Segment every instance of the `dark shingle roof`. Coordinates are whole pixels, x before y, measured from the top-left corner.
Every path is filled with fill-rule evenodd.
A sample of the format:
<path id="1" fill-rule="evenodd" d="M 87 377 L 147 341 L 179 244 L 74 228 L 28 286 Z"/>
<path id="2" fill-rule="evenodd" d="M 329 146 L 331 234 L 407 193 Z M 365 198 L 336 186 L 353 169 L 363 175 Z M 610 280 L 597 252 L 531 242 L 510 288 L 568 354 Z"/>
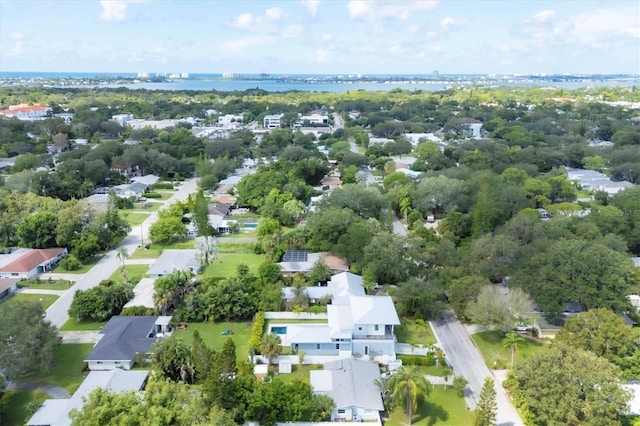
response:
<path id="1" fill-rule="evenodd" d="M 154 316 L 114 316 L 107 323 L 100 332 L 103 336 L 85 360 L 86 361 L 113 361 L 132 360 L 137 353 L 147 353 L 150 347 L 156 340 L 153 328 L 158 317 Z"/>

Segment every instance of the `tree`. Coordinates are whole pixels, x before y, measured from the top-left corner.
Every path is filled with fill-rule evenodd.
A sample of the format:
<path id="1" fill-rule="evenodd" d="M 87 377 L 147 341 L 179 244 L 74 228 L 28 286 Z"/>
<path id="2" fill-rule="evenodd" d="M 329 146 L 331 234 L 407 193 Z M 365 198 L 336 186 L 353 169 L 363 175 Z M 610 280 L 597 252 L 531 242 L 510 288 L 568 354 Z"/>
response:
<path id="1" fill-rule="evenodd" d="M 623 369 L 625 377 L 637 377 L 640 370 L 640 366 L 637 359 L 640 354 L 640 332 L 635 328 L 627 326 L 622 318 L 608 309 L 601 308 L 590 310 L 569 318 L 554 340 L 572 347 L 589 351 L 608 360 Z"/>
<path id="2" fill-rule="evenodd" d="M 312 284 L 316 285 L 319 283 L 324 283 L 331 278 L 332 274 L 331 270 L 323 261 L 319 260 L 315 262 L 309 274 L 309 279 Z"/>
<path id="3" fill-rule="evenodd" d="M 56 237 L 57 218 L 55 214 L 45 211 L 40 211 L 24 218 L 19 224 L 16 229 L 16 233 L 19 238 L 22 246 L 33 248 L 48 248 L 55 245 Z"/>
<path id="4" fill-rule="evenodd" d="M 503 348 L 509 349 L 511 354 L 511 369 L 514 369 L 515 357 L 516 353 L 520 346 L 525 340 L 515 332 L 507 332 L 503 340 Z"/>
<path id="5" fill-rule="evenodd" d="M 527 324 L 534 318 L 534 305 L 532 300 L 525 292 L 518 288 L 510 288 L 507 293 L 501 290 L 498 286 L 491 285 L 483 287 L 478 296 L 476 301 L 468 305 L 468 312 L 473 321 L 486 327 L 490 330 L 496 330 L 505 331 L 513 329 L 515 324 L 521 322 Z"/>
<path id="6" fill-rule="evenodd" d="M 0 370 L 4 379 L 13 380 L 31 372 L 43 373 L 49 371 L 54 359 L 53 354 L 54 347 L 60 343 L 56 328 L 43 319 L 44 313 L 40 303 L 28 301 L 14 301 L 2 304 L 0 311 L 0 321 L 3 325 L 0 329 Z"/>
<path id="7" fill-rule="evenodd" d="M 75 318 L 79 321 L 106 321 L 114 315 L 118 315 L 126 303 L 133 298 L 134 294 L 132 285 L 125 283 L 115 283 L 110 280 L 103 280 L 98 286 L 85 290 L 77 290 L 75 294 L 69 310 L 69 315 Z"/>
<path id="8" fill-rule="evenodd" d="M 425 215 L 432 213 L 440 214 L 449 212 L 451 210 L 460 210 L 464 211 L 468 202 L 464 188 L 464 182 L 460 180 L 449 178 L 443 175 L 435 177 L 430 177 L 422 179 L 412 191 L 411 196 L 415 208 Z"/>
<path id="9" fill-rule="evenodd" d="M 224 341 L 222 350 L 216 355 L 205 386 L 208 391 L 208 397 L 214 404 L 226 409 L 231 409 L 237 406 L 240 402 L 236 394 L 237 387 L 238 371 L 236 360 L 236 350 L 233 338 L 229 337 Z"/>
<path id="10" fill-rule="evenodd" d="M 72 250 L 72 254 L 76 256 L 78 260 L 84 263 L 88 262 L 95 256 L 99 253 L 100 249 L 100 245 L 98 241 L 98 237 L 91 233 L 87 232 L 81 234 L 75 242 Z"/>
<path id="11" fill-rule="evenodd" d="M 192 206 L 191 211 L 196 225 L 197 233 L 199 237 L 214 235 L 215 231 L 209 222 L 208 215 L 208 205 L 207 201 L 204 197 L 203 189 L 199 188 Z"/>
<path id="12" fill-rule="evenodd" d="M 631 292 L 635 282 L 632 260 L 626 255 L 615 251 L 605 245 L 580 239 L 562 239 L 552 243 L 544 252 L 534 256 L 514 273 L 510 283 L 521 288 L 530 294 L 549 318 L 557 317 L 568 303 L 580 303 L 588 309 L 603 307 L 618 311 L 628 310 L 628 302 L 625 296 Z"/>
<path id="13" fill-rule="evenodd" d="M 186 295 L 190 293 L 193 289 L 193 282 L 191 278 L 191 273 L 187 271 L 180 271 L 176 270 L 170 274 L 156 279 L 154 283 L 154 303 L 163 314 L 178 307 Z"/>
<path id="14" fill-rule="evenodd" d="M 407 414 L 409 425 L 412 423 L 413 413 L 417 410 L 419 398 L 427 397 L 429 390 L 429 383 L 421 373 L 416 366 L 401 366 L 389 380 L 389 384 L 393 396 L 393 400 L 405 407 Z"/>
<path id="15" fill-rule="evenodd" d="M 168 217 L 162 217 L 152 224 L 149 231 L 151 241 L 155 244 L 164 244 L 182 240 L 184 239 L 187 230 L 185 224 L 182 222 L 181 217 L 170 216 Z"/>
<path id="16" fill-rule="evenodd" d="M 268 358 L 270 364 L 273 364 L 274 359 L 275 359 L 282 353 L 281 341 L 280 337 L 274 333 L 270 333 L 262 339 L 260 347 L 261 354 Z"/>
<path id="17" fill-rule="evenodd" d="M 630 394 L 621 388 L 618 369 L 606 360 L 592 353 L 560 344 L 554 344 L 547 350 L 537 352 L 525 360 L 515 372 L 513 380 L 513 390 L 515 399 L 526 414 L 525 421 L 542 425 L 560 424 L 565 425 L 618 425 L 627 408 Z"/>
<path id="18" fill-rule="evenodd" d="M 124 274 L 126 260 L 129 258 L 129 254 L 127 248 L 123 246 L 117 250 L 116 256 L 122 263 L 122 270 Z"/>
<path id="19" fill-rule="evenodd" d="M 217 243 L 215 238 L 211 236 L 198 236 L 195 240 L 196 257 L 198 261 L 203 267 L 207 266 L 216 259 L 218 250 Z"/>
<path id="20" fill-rule="evenodd" d="M 152 355 L 152 362 L 165 376 L 173 381 L 181 381 L 185 383 L 194 383 L 196 380 L 196 372 L 190 347 L 180 339 L 176 338 L 162 339 L 155 343 L 151 351 Z"/>
<path id="21" fill-rule="evenodd" d="M 206 292 L 203 296 L 207 315 L 210 320 L 217 321 L 242 321 L 251 319 L 256 312 L 257 308 L 256 303 L 252 296 L 250 287 L 248 281 L 237 278 L 229 278 L 214 284 L 209 284 Z"/>
<path id="22" fill-rule="evenodd" d="M 495 424 L 497 412 L 497 404 L 495 387 L 493 378 L 486 377 L 480 393 L 480 398 L 473 414 L 473 426 L 494 426 Z"/>
<path id="23" fill-rule="evenodd" d="M 391 389 L 389 383 L 389 377 L 381 377 L 374 380 L 374 384 L 381 393 L 384 409 L 384 411 L 388 413 L 391 411 L 393 402 Z"/>
<path id="24" fill-rule="evenodd" d="M 453 381 L 453 387 L 459 397 L 463 397 L 465 392 L 465 389 L 468 383 L 469 383 L 467 379 L 462 376 L 456 376 Z"/>

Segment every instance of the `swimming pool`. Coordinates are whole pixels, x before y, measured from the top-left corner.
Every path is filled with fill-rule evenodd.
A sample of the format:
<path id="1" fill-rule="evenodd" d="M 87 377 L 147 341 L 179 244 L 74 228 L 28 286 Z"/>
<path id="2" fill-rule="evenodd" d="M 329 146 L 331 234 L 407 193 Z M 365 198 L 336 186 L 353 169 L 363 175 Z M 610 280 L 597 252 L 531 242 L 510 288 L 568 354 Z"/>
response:
<path id="1" fill-rule="evenodd" d="M 243 228 L 248 229 L 256 229 L 258 224 L 256 223 L 244 223 L 243 226 Z"/>
<path id="2" fill-rule="evenodd" d="M 282 335 L 285 335 L 287 330 L 287 327 L 277 327 L 273 326 L 275 327 L 271 327 L 271 333 Z"/>

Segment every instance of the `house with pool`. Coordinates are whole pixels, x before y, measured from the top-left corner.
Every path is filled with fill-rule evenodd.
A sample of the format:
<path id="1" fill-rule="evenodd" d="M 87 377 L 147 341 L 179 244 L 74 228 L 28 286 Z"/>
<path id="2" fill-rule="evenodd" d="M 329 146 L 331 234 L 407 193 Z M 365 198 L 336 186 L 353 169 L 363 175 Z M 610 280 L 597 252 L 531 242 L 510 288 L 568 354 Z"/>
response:
<path id="1" fill-rule="evenodd" d="M 331 297 L 331 303 L 327 305 L 326 321 L 305 321 L 301 316 L 299 322 L 278 323 L 277 319 L 270 320 L 268 332 L 279 334 L 283 346 L 289 346 L 293 354 L 303 351 L 308 362 L 318 362 L 323 360 L 317 356 L 328 357 L 324 361 L 361 356 L 365 358 L 375 359 L 384 363 L 396 359 L 394 327 L 401 324 L 391 297 L 387 296 L 370 296 L 365 294 L 361 276 L 345 272 L 333 276 L 326 286 L 307 287 L 306 292 L 309 297 L 316 300 L 326 297 Z M 293 297 L 293 289 L 285 288 L 282 295 L 285 299 Z"/>

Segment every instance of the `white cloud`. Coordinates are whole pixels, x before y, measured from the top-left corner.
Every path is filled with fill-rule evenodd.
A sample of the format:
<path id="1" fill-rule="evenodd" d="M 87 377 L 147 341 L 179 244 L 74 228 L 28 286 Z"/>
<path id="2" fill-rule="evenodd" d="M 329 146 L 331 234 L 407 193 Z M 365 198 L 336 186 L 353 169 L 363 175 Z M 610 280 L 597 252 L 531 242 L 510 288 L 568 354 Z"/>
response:
<path id="1" fill-rule="evenodd" d="M 299 36 L 302 32 L 304 28 L 300 25 L 290 25 L 286 27 L 285 27 L 282 32 L 282 37 L 287 38 L 295 38 Z"/>
<path id="2" fill-rule="evenodd" d="M 352 0 L 346 5 L 349 12 L 350 19 L 363 19 L 372 21 L 376 21 L 387 18 L 403 21 L 408 19 L 413 12 L 424 10 L 433 10 L 438 4 L 439 0 L 431 0 L 411 1 L 405 0 L 388 2 L 374 2 L 366 0 Z"/>
<path id="3" fill-rule="evenodd" d="M 333 34 L 329 33 L 326 33 L 321 36 L 321 41 L 326 42 L 328 42 L 332 40 L 333 38 Z"/>
<path id="4" fill-rule="evenodd" d="M 456 26 L 464 25 L 467 22 L 465 21 L 448 16 L 444 18 L 443 18 L 440 23 L 440 27 L 442 31 L 443 32 L 447 31 Z"/>
<path id="5" fill-rule="evenodd" d="M 316 62 L 319 63 L 323 63 L 327 62 L 330 56 L 330 51 L 326 49 L 317 49 L 316 54 Z"/>
<path id="6" fill-rule="evenodd" d="M 254 22 L 254 16 L 250 13 L 243 13 L 245 14 L 238 15 L 231 25 L 237 28 L 246 29 L 250 28 Z"/>
<path id="7" fill-rule="evenodd" d="M 394 45 L 389 49 L 390 53 L 394 55 L 398 55 L 404 53 L 404 49 L 400 46 L 398 45 Z"/>
<path id="8" fill-rule="evenodd" d="M 314 17 L 317 13 L 318 8 L 320 1 L 321 0 L 301 0 L 300 2 L 308 11 Z"/>
<path id="9" fill-rule="evenodd" d="M 283 9 L 276 7 L 272 8 L 270 8 L 265 11 L 265 18 L 270 20 L 273 21 L 278 21 L 285 17 L 286 15 L 285 11 Z"/>
<path id="10" fill-rule="evenodd" d="M 7 54 L 8 57 L 16 57 L 21 55 L 24 51 L 24 37 L 22 33 L 16 32 L 12 32 L 9 37 L 14 43 L 11 49 Z"/>
<path id="11" fill-rule="evenodd" d="M 127 16 L 127 7 L 129 3 L 142 3 L 148 0 L 100 0 L 100 4 L 102 8 L 102 11 L 99 17 L 100 20 L 109 22 L 110 21 L 122 21 L 126 20 Z"/>

